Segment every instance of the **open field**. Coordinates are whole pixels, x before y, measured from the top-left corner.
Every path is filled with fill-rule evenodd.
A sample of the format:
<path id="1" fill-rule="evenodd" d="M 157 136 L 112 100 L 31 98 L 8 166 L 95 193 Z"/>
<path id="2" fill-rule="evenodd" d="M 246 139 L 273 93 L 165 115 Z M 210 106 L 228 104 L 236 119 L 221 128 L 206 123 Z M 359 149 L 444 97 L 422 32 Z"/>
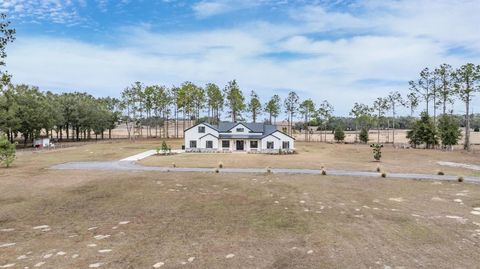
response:
<path id="1" fill-rule="evenodd" d="M 409 141 L 406 137 L 408 130 L 400 129 L 402 130 L 395 130 L 395 144 L 408 144 Z M 380 143 L 392 143 L 393 139 L 393 135 L 392 130 L 380 130 Z M 309 141 L 314 142 L 325 141 L 324 135 L 323 131 L 317 131 L 315 130 L 313 134 L 310 135 Z M 355 139 L 356 131 L 345 131 L 345 142 L 350 143 L 354 143 Z M 473 132 L 473 130 L 470 134 L 471 143 L 475 145 L 480 145 L 480 132 Z M 372 129 L 369 132 L 369 138 L 371 143 L 377 142 L 378 134 L 376 130 Z M 296 132 L 293 136 L 299 141 L 305 141 L 305 134 Z M 333 133 L 330 131 L 328 131 L 326 137 L 326 142 L 335 142 Z M 460 140 L 459 144 L 462 144 L 464 136 Z M 460 149 L 463 148 L 461 145 L 455 146 Z M 462 134 L 464 134 L 464 129 L 461 127 Z"/>
<path id="2" fill-rule="evenodd" d="M 459 183 L 302 175 L 126 172 L 59 170 L 48 169 L 51 165 L 72 161 L 117 160 L 155 147 L 160 141 L 119 141 L 44 152 L 22 152 L 12 169 L 0 169 L 0 266 L 13 264 L 10 268 L 136 268 L 151 268 L 155 265 L 167 268 L 373 268 L 397 267 L 474 268 L 480 263 L 480 202 L 480 185 Z M 370 162 L 370 148 L 346 145 L 311 144 L 298 143 L 301 155 L 273 156 L 238 154 L 218 154 L 225 166 L 281 164 L 299 165 L 314 157 L 312 164 L 328 161 L 325 166 L 355 165 L 369 170 L 377 166 Z M 410 164 L 408 172 L 426 165 L 428 171 L 434 168 L 433 162 L 406 162 L 417 154 L 449 161 L 478 163 L 478 155 L 458 152 L 448 153 L 419 150 L 393 150 L 388 147 L 384 149 L 385 165 L 391 170 Z M 216 165 L 218 160 L 208 155 L 188 154 L 166 157 L 152 157 L 143 161 L 172 164 L 170 158 L 178 158 L 178 164 L 192 165 L 202 159 Z M 191 163 L 179 163 L 183 155 Z M 181 141 L 168 141 L 178 147 Z"/>
<path id="3" fill-rule="evenodd" d="M 173 162 L 179 167 L 216 167 L 221 160 L 225 167 L 293 168 L 320 169 L 323 165 L 327 169 L 335 169 L 369 171 L 375 171 L 379 165 L 385 172 L 407 173 L 424 173 L 435 174 L 439 171 L 453 175 L 480 175 L 480 171 L 441 166 L 436 162 L 445 161 L 475 164 L 480 165 L 480 151 L 469 153 L 460 150 L 451 152 L 447 151 L 415 149 L 396 149 L 387 144 L 382 150 L 382 162 L 374 162 L 372 157 L 371 148 L 367 145 L 313 143 L 297 142 L 296 147 L 299 153 L 295 155 L 274 155 L 252 154 L 204 154 L 194 153 L 169 156 L 152 156 L 141 161 L 140 164 L 151 166 L 171 166 Z"/>

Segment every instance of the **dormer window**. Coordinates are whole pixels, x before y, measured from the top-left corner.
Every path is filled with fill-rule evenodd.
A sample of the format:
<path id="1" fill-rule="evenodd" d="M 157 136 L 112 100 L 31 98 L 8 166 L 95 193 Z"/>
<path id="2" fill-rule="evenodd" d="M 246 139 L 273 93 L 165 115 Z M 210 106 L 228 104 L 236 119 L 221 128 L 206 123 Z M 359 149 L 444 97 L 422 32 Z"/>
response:
<path id="1" fill-rule="evenodd" d="M 236 132 L 244 132 L 244 128 L 236 128 Z"/>
<path id="2" fill-rule="evenodd" d="M 198 133 L 205 133 L 205 126 L 199 126 L 198 129 Z"/>

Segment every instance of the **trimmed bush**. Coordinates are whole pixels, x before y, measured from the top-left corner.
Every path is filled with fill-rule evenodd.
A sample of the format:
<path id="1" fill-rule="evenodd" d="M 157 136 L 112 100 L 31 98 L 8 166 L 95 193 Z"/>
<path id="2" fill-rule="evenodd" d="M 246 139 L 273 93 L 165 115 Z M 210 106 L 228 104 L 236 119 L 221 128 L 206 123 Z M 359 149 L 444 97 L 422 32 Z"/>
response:
<path id="1" fill-rule="evenodd" d="M 362 128 L 359 135 L 359 139 L 362 143 L 367 144 L 369 140 L 369 134 L 368 129 L 364 128 Z"/>
<path id="2" fill-rule="evenodd" d="M 343 129 L 339 127 L 338 126 L 335 130 L 334 135 L 334 139 L 338 142 L 336 143 L 344 141 L 345 137 L 345 134 Z"/>
<path id="3" fill-rule="evenodd" d="M 382 147 L 383 149 L 383 144 L 379 144 L 375 143 L 376 144 L 371 144 L 370 146 L 373 150 L 373 156 L 376 161 L 380 161 L 382 156 L 381 149 Z"/>

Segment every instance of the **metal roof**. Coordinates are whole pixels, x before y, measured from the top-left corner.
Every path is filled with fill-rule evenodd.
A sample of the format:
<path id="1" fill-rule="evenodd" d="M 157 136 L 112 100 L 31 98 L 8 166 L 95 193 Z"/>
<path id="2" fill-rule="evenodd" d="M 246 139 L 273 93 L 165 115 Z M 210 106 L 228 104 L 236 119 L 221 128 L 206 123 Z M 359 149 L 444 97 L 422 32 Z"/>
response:
<path id="1" fill-rule="evenodd" d="M 274 125 L 263 123 L 231 122 L 221 122 L 217 125 L 213 125 L 205 122 L 198 124 L 203 124 L 215 130 L 220 133 L 219 136 L 220 139 L 224 138 L 225 139 L 231 138 L 236 139 L 234 138 L 243 139 L 260 139 L 268 136 L 278 131 L 282 132 Z M 228 132 L 238 125 L 242 125 L 249 129 L 251 133 L 256 133 L 254 134 L 231 134 Z M 198 125 L 197 124 L 185 130 L 186 131 Z M 261 135 L 257 134 L 261 132 Z M 290 137 L 289 135 L 284 133 L 286 135 Z"/>

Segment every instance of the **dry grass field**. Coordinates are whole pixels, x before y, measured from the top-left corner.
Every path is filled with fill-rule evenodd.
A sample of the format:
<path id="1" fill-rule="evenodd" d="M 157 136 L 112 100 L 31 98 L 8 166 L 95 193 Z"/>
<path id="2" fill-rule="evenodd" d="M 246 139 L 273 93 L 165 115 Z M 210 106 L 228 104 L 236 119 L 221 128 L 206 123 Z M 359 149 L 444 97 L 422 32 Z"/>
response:
<path id="1" fill-rule="evenodd" d="M 225 167 L 286 168 L 320 169 L 323 165 L 325 169 L 346 170 L 375 171 L 379 165 L 386 172 L 420 173 L 435 174 L 440 170 L 446 174 L 466 176 L 471 175 L 480 175 L 480 171 L 441 166 L 436 162 L 441 161 L 457 162 L 480 165 L 480 151 L 475 151 L 468 153 L 462 150 L 450 151 L 415 149 L 397 149 L 390 145 L 386 145 L 382 150 L 382 162 L 374 162 L 371 148 L 367 145 L 337 144 L 296 142 L 297 155 L 272 155 L 239 153 L 235 154 L 206 154 L 194 153 L 169 156 L 152 156 L 141 161 L 141 164 L 149 166 L 171 166 L 173 162 L 179 167 L 216 167 L 220 161 Z"/>
<path id="2" fill-rule="evenodd" d="M 117 160 L 155 147 L 160 141 L 119 141 L 43 152 L 22 152 L 12 169 L 0 169 L 0 268 L 155 268 L 232 268 L 410 268 L 415 267 L 438 268 L 477 268 L 480 261 L 480 216 L 475 213 L 480 206 L 480 186 L 475 184 L 371 178 L 354 178 L 305 175 L 181 173 L 54 170 L 48 168 L 52 165 L 70 161 Z M 216 157 L 192 154 L 167 157 L 151 157 L 143 162 L 157 165 L 174 161 L 179 164 L 192 165 L 202 159 L 215 165 L 219 157 L 226 165 L 300 165 L 315 157 L 306 166 L 324 164 L 331 168 L 335 164 L 369 170 L 374 168 L 369 149 L 349 145 L 299 144 L 300 154 L 288 156 L 262 156 L 242 154 L 220 154 Z M 384 151 L 384 165 L 390 169 L 424 169 L 428 171 L 438 169 L 433 163 L 437 159 L 478 164 L 478 155 L 458 152 L 448 153 L 417 150 L 394 150 L 387 147 Z M 181 141 L 168 141 L 178 147 Z"/>

